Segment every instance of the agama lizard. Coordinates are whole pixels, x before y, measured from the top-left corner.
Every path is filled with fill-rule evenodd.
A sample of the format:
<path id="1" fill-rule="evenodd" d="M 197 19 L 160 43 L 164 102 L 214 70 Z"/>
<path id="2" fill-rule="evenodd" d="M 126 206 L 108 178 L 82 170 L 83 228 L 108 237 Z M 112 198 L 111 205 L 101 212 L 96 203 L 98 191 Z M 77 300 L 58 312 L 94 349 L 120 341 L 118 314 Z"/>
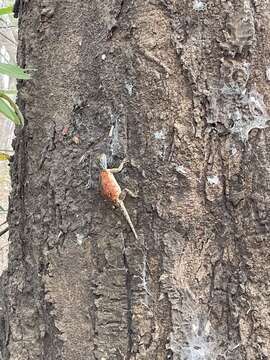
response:
<path id="1" fill-rule="evenodd" d="M 125 159 L 118 168 L 114 168 L 110 169 L 107 168 L 107 158 L 105 154 L 101 154 L 97 159 L 97 163 L 100 169 L 100 178 L 101 190 L 102 194 L 105 198 L 109 200 L 115 205 L 119 207 L 131 229 L 136 239 L 138 239 L 138 237 L 132 222 L 123 202 L 127 194 L 133 197 L 138 197 L 133 192 L 126 188 L 122 190 L 121 189 L 117 181 L 114 176 L 114 172 L 115 173 L 121 172 L 126 161 Z"/>

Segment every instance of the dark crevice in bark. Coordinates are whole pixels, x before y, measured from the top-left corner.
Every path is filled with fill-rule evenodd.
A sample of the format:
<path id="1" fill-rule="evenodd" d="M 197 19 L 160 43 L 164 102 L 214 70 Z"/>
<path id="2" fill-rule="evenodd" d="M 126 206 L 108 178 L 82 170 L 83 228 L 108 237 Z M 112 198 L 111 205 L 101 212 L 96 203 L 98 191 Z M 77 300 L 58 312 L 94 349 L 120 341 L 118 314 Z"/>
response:
<path id="1" fill-rule="evenodd" d="M 63 341 L 59 337 L 63 334 L 59 330 L 55 325 L 55 320 L 56 320 L 55 316 L 51 315 L 55 310 L 54 304 L 48 302 L 44 299 L 43 306 L 43 313 L 44 323 L 46 328 L 44 332 L 43 339 L 43 350 L 45 355 L 44 360 L 50 359 L 61 360 L 62 358 L 62 353 Z M 43 299 L 45 294 L 43 292 Z"/>
<path id="2" fill-rule="evenodd" d="M 118 13 L 116 15 L 116 20 L 119 20 L 121 17 L 123 13 L 124 5 L 126 1 L 127 0 L 121 0 L 120 3 Z"/>
<path id="3" fill-rule="evenodd" d="M 98 339 L 99 334 L 97 329 L 96 324 L 98 320 L 98 310 L 95 304 L 95 300 L 99 299 L 97 298 L 99 297 L 95 295 L 94 286 L 94 284 L 90 285 L 91 290 L 89 294 L 90 295 L 89 304 L 89 314 L 93 331 L 92 339 L 93 345 L 93 350 L 92 355 L 94 359 L 94 360 L 98 360 L 98 356 L 95 354 L 99 351 L 96 339 Z"/>
<path id="4" fill-rule="evenodd" d="M 133 343 L 132 316 L 132 275 L 131 275 L 128 263 L 128 259 L 125 250 L 125 246 L 124 244 L 123 255 L 123 262 L 125 269 L 126 282 L 127 300 L 127 329 L 128 343 L 127 356 L 127 360 L 131 358 Z"/>
<path id="5" fill-rule="evenodd" d="M 109 29 L 107 37 L 108 40 L 113 40 L 114 36 L 120 32 L 120 27 L 121 19 L 123 16 L 124 9 L 126 6 L 126 0 L 120 0 L 120 2 L 117 9 L 117 12 L 113 15 L 114 17 L 113 23 Z"/>
<path id="6" fill-rule="evenodd" d="M 10 325 L 8 319 L 8 310 L 6 301 L 7 299 L 4 289 L 6 289 L 8 284 L 8 274 L 9 273 L 5 272 L 1 275 L 0 282 L 0 359 L 3 360 L 9 359 L 9 354 L 8 347 L 10 335 Z"/>
<path id="7" fill-rule="evenodd" d="M 253 9 L 254 15 L 255 17 L 257 13 L 257 7 L 256 2 L 258 1 L 254 0 L 250 0 L 250 4 L 252 9 Z"/>

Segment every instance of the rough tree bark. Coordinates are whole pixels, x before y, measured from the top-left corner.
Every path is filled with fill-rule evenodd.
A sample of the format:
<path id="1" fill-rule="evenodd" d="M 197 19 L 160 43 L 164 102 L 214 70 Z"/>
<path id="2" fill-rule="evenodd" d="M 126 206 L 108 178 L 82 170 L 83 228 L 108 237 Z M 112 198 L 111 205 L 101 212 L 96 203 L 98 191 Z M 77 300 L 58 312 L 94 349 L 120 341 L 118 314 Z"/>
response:
<path id="1" fill-rule="evenodd" d="M 270 359 L 269 228 L 269 97 L 270 9 L 268 0 L 215 1 L 211 0 L 64 1 L 33 0 L 21 2 L 18 58 L 21 65 L 35 68 L 33 79 L 19 84 L 19 101 L 26 120 L 25 128 L 17 131 L 12 172 L 13 188 L 9 211 L 10 233 L 9 269 L 2 277 L 0 345 L 2 359 L 78 359 L 159 359 Z M 127 199 L 126 205 L 140 238 L 136 242 L 120 213 L 102 199 L 97 189 L 98 179 L 95 156 L 106 151 L 112 165 L 117 165 L 126 155 L 131 161 L 118 178 L 121 184 L 139 191 L 139 199 Z"/>

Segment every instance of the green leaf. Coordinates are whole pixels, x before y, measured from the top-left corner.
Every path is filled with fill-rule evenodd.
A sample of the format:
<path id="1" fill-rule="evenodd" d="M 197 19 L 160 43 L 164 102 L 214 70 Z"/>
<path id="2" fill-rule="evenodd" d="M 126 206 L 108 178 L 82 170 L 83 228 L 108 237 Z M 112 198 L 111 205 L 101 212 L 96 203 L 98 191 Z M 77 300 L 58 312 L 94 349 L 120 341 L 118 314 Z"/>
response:
<path id="1" fill-rule="evenodd" d="M 11 108 L 6 101 L 1 98 L 0 99 L 0 113 L 1 113 L 6 117 L 17 125 L 20 125 L 20 120 L 16 114 Z"/>
<path id="2" fill-rule="evenodd" d="M 9 160 L 10 159 L 10 155 L 2 152 L 0 152 L 0 161 L 7 160 Z"/>
<path id="3" fill-rule="evenodd" d="M 16 125 L 22 125 L 24 124 L 24 120 L 23 116 L 20 111 L 20 110 L 16 104 L 9 96 L 2 92 L 0 92 L 0 98 L 3 102 L 4 100 L 4 105 L 8 105 L 9 109 L 13 112 L 11 113 L 15 113 L 15 118 L 12 116 L 14 119 L 11 119 L 9 115 L 8 118 L 15 122 Z M 6 106 L 4 106 L 5 110 L 6 111 L 7 111 Z"/>
<path id="4" fill-rule="evenodd" d="M 17 90 L 16 89 L 12 90 L 13 89 L 8 90 L 0 89 L 0 93 L 3 93 L 7 95 L 16 95 L 17 94 Z"/>
<path id="5" fill-rule="evenodd" d="M 8 6 L 0 8 L 0 16 L 8 14 L 11 14 L 13 11 L 13 6 Z"/>
<path id="6" fill-rule="evenodd" d="M 12 64 L 10 64 L 0 63 L 0 73 L 11 77 L 15 77 L 18 79 L 29 79 L 32 77 L 24 71 L 25 70 L 16 65 Z"/>

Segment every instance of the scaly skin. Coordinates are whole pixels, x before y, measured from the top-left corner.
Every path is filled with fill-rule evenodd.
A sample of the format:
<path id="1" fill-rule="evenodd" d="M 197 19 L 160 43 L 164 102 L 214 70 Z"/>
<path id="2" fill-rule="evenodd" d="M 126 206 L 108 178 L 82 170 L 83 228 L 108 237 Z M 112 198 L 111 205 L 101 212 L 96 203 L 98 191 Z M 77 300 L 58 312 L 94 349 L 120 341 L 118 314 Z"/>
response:
<path id="1" fill-rule="evenodd" d="M 101 192 L 104 197 L 105 198 L 114 203 L 116 203 L 119 199 L 119 197 L 121 193 L 121 189 L 114 176 L 108 169 L 106 170 L 101 170 L 100 175 Z"/>
<path id="2" fill-rule="evenodd" d="M 132 222 L 126 209 L 123 201 L 127 193 L 132 196 L 136 197 L 130 190 L 126 189 L 122 191 L 113 174 L 121 171 L 123 167 L 125 161 L 123 161 L 121 165 L 117 168 L 109 169 L 107 167 L 107 162 L 106 155 L 102 154 L 98 159 L 98 164 L 101 170 L 100 173 L 100 177 L 101 191 L 103 196 L 110 201 L 115 205 L 120 208 L 134 235 L 137 240 L 138 237 Z"/>

